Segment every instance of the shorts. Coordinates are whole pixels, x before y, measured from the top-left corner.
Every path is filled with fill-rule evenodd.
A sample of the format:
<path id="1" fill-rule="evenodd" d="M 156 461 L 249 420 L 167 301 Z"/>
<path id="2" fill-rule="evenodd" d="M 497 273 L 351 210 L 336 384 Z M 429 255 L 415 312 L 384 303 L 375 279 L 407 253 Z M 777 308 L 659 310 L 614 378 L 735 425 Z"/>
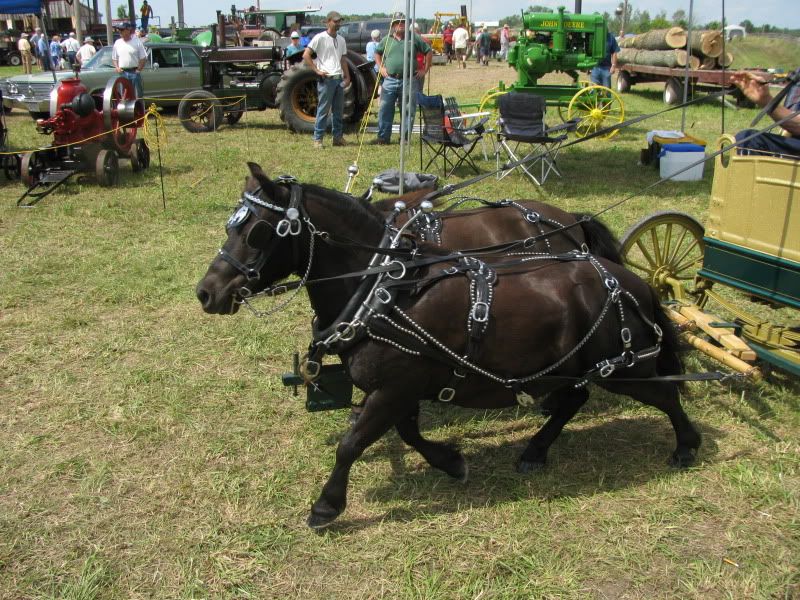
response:
<path id="1" fill-rule="evenodd" d="M 455 53 L 457 58 L 460 59 L 465 59 L 467 55 L 467 48 L 455 48 Z"/>

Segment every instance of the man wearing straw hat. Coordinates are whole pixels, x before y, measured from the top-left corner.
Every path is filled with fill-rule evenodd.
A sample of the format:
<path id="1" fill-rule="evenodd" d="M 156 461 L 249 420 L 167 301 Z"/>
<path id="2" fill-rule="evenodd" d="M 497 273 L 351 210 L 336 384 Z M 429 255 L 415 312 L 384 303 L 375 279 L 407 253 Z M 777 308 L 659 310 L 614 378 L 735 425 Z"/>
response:
<path id="1" fill-rule="evenodd" d="M 401 13 L 396 13 L 392 19 L 390 35 L 383 39 L 375 50 L 375 59 L 379 74 L 383 78 L 381 86 L 381 99 L 378 117 L 378 134 L 374 143 L 381 145 L 389 144 L 397 101 L 403 95 L 404 40 L 406 23 L 405 16 Z M 418 35 L 412 34 L 411 41 L 414 49 L 411 61 L 411 108 L 408 112 L 406 131 L 409 132 L 413 124 L 416 108 L 416 92 L 421 89 L 419 82 L 423 80 L 431 65 L 432 59 L 432 47 Z M 417 69 L 417 61 L 413 58 L 418 52 L 424 55 L 423 67 Z"/>

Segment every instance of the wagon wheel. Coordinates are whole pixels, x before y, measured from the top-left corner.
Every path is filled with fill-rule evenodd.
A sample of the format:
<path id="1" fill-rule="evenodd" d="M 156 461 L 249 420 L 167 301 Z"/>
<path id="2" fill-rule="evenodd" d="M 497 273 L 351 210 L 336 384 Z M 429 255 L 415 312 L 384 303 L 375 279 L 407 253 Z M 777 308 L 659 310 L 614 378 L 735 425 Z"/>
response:
<path id="1" fill-rule="evenodd" d="M 116 185 L 119 180 L 119 166 L 117 154 L 113 149 L 102 149 L 98 154 L 95 163 L 95 173 L 98 184 L 104 187 L 110 187 Z"/>
<path id="2" fill-rule="evenodd" d="M 584 137 L 601 129 L 624 121 L 624 105 L 619 95 L 611 89 L 601 86 L 594 85 L 586 87 L 575 94 L 569 104 L 567 115 L 568 120 L 579 119 L 575 134 L 579 137 Z M 607 140 L 617 134 L 619 130 L 614 130 L 600 137 Z"/>
<path id="3" fill-rule="evenodd" d="M 132 83 L 124 77 L 109 80 L 103 93 L 103 112 L 104 124 L 106 131 L 111 131 L 111 136 L 115 148 L 122 153 L 127 155 L 132 144 L 136 138 L 137 129 L 144 114 L 144 105 L 142 100 L 136 98 L 136 92 Z"/>
<path id="4" fill-rule="evenodd" d="M 621 252 L 626 266 L 645 280 L 655 289 L 661 300 L 683 300 L 686 293 L 691 296 L 691 300 L 700 307 L 706 302 L 704 286 L 694 282 L 697 271 L 702 265 L 704 253 L 704 230 L 701 224 L 691 216 L 677 212 L 660 212 L 647 217 L 629 229 L 624 235 L 621 241 Z M 683 284 L 688 281 L 692 284 Z"/>
<path id="5" fill-rule="evenodd" d="M 23 154 L 20 169 L 20 176 L 24 184 L 29 188 L 34 187 L 39 181 L 40 176 L 45 167 L 44 160 L 39 152 L 28 152 Z"/>
<path id="6" fill-rule="evenodd" d="M 131 167 L 133 172 L 138 172 L 148 169 L 150 162 L 150 153 L 149 148 L 144 140 L 137 140 L 132 144 L 130 153 Z"/>

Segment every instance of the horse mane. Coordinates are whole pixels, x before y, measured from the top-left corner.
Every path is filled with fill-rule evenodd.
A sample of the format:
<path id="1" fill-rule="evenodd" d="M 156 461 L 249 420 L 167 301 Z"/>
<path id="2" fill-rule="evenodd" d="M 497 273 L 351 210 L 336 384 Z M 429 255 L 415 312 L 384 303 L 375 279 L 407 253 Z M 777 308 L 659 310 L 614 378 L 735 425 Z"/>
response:
<path id="1" fill-rule="evenodd" d="M 372 220 L 383 229 L 385 216 L 378 208 L 368 202 L 363 201 L 348 194 L 343 193 L 336 190 L 313 184 L 304 184 L 303 187 L 326 205 L 342 216 L 346 219 L 351 219 L 366 218 Z"/>

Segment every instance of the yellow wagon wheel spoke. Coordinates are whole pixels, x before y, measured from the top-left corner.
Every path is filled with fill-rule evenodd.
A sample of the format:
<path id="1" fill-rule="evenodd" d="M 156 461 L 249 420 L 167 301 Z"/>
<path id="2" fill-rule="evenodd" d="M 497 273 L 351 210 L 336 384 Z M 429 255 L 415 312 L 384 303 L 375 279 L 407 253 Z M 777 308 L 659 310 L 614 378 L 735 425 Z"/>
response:
<path id="1" fill-rule="evenodd" d="M 690 299 L 701 305 L 706 300 L 702 287 L 695 288 L 693 282 L 702 263 L 704 251 L 703 228 L 695 219 L 682 213 L 666 212 L 650 216 L 634 226 L 623 236 L 621 252 L 626 265 L 653 286 L 662 300 L 676 299 L 681 300 Z"/>
<path id="2" fill-rule="evenodd" d="M 624 105 L 619 95 L 611 89 L 600 86 L 587 86 L 575 94 L 569 103 L 567 115 L 568 119 L 580 119 L 576 129 L 576 135 L 584 137 L 598 130 L 624 121 Z M 613 130 L 602 136 L 605 140 L 617 134 L 618 130 Z"/>

